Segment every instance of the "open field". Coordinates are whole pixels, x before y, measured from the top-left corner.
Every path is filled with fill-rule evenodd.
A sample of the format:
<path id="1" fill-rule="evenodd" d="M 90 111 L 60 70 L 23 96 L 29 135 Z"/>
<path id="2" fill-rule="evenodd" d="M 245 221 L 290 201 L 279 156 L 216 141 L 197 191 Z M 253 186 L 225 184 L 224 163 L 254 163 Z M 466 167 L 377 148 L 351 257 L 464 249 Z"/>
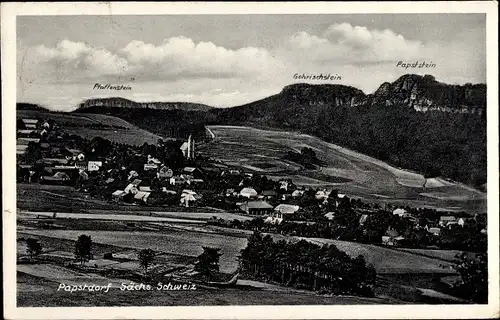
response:
<path id="1" fill-rule="evenodd" d="M 18 233 L 22 235 L 37 235 L 70 240 L 74 240 L 83 232 L 91 236 L 94 242 L 113 246 L 138 249 L 150 248 L 157 251 L 175 254 L 181 253 L 185 256 L 195 257 L 202 252 L 202 246 L 220 247 L 223 254 L 221 258 L 221 271 L 230 273 L 237 269 L 237 258 L 241 249 L 246 246 L 246 236 L 238 233 L 233 236 L 226 234 L 218 234 L 211 232 L 192 232 L 180 229 L 159 232 L 131 231 L 99 231 L 91 230 L 87 231 L 75 230 L 23 230 Z M 374 245 L 325 239 L 313 238 L 287 237 L 276 235 L 271 235 L 277 239 L 296 240 L 305 239 L 317 244 L 333 244 L 352 257 L 363 255 L 368 263 L 372 264 L 379 273 L 429 273 L 456 274 L 448 267 L 452 264 L 440 259 L 436 259 L 418 254 L 386 248 Z"/>
<path id="2" fill-rule="evenodd" d="M 447 267 L 442 269 L 440 265 L 450 265 L 444 260 L 422 256 L 422 252 L 414 253 L 371 245 L 340 241 L 311 238 L 289 237 L 271 234 L 276 240 L 285 239 L 292 241 L 303 239 L 319 244 L 332 243 L 351 256 L 363 255 L 368 263 L 374 264 L 380 278 L 376 290 L 376 298 L 371 299 L 354 297 L 329 297 L 275 285 L 242 281 L 237 288 L 230 289 L 206 290 L 202 288 L 195 297 L 188 292 L 122 292 L 116 289 L 119 284 L 128 281 L 117 278 L 108 278 L 104 276 L 67 270 L 61 266 L 39 265 L 18 265 L 18 288 L 20 292 L 17 300 L 24 306 L 43 305 L 34 298 L 39 292 L 51 292 L 66 298 L 43 301 L 44 306 L 55 304 L 68 306 L 75 305 L 164 305 L 275 304 L 313 304 L 328 303 L 332 304 L 371 303 L 413 303 L 417 302 L 434 303 L 449 303 L 454 299 L 446 294 L 445 285 L 439 279 L 443 277 L 457 277 L 456 273 Z M 114 224 L 129 231 L 111 231 L 114 229 L 92 230 L 81 229 L 91 220 L 53 219 L 54 223 L 63 224 L 70 228 L 72 224 L 79 230 L 41 230 L 23 227 L 25 220 L 21 220 L 18 226 L 18 238 L 25 239 L 30 237 L 37 238 L 44 247 L 41 257 L 66 261 L 71 260 L 75 240 L 81 234 L 90 235 L 93 241 L 94 260 L 88 263 L 126 272 L 138 271 L 137 250 L 149 248 L 162 253 L 156 258 L 169 268 L 183 266 L 193 263 L 202 250 L 202 246 L 221 247 L 223 254 L 220 261 L 221 271 L 231 273 L 237 268 L 237 257 L 241 249 L 245 247 L 249 232 L 239 232 L 240 230 L 220 230 L 207 226 L 192 227 L 184 224 L 174 225 L 160 231 L 137 231 L 119 221 L 103 221 L 99 223 Z M 101 295 L 93 297 L 85 292 L 74 293 L 74 297 L 82 295 L 82 302 L 77 303 L 67 300 L 68 293 L 55 291 L 60 282 L 71 284 L 86 283 L 103 284 L 112 283 L 113 295 Z M 18 256 L 26 255 L 24 240 L 18 240 Z M 113 252 L 114 257 L 122 260 L 107 260 L 102 258 L 105 252 Z M 155 225 L 147 222 L 136 222 L 142 225 Z M 218 298 L 212 298 L 209 293 L 216 293 Z M 250 302 L 245 297 L 246 293 L 251 295 Z M 56 268 L 61 277 L 53 273 Z M 121 295 L 121 299 L 115 299 L 115 295 Z M 85 225 L 78 226 L 81 220 Z"/>
<path id="3" fill-rule="evenodd" d="M 150 144 L 156 144 L 158 139 L 163 138 L 135 126 L 126 121 L 116 117 L 98 114 L 76 113 L 61 113 L 37 110 L 17 110 L 17 118 L 35 118 L 52 119 L 63 128 L 66 133 L 79 135 L 87 139 L 91 139 L 95 137 L 101 137 L 118 143 L 122 143 L 139 146 L 146 142 Z M 103 125 L 108 127 L 98 128 L 93 128 L 89 126 Z"/>
<path id="4" fill-rule="evenodd" d="M 267 174 L 276 179 L 283 178 L 291 178 L 295 183 L 315 187 L 335 188 L 340 192 L 369 201 L 384 203 L 390 202 L 400 205 L 409 205 L 455 211 L 482 212 L 486 211 L 486 194 L 470 187 L 436 178 L 426 180 L 421 174 L 393 167 L 384 162 L 308 135 L 291 132 L 264 130 L 247 127 L 223 126 L 209 126 L 215 136 L 215 140 L 199 149 L 204 154 L 227 164 L 247 168 L 259 168 L 258 173 Z M 313 149 L 320 160 L 325 164 L 316 171 L 305 170 L 299 165 L 283 159 L 286 153 L 291 150 L 299 151 L 305 146 Z"/>

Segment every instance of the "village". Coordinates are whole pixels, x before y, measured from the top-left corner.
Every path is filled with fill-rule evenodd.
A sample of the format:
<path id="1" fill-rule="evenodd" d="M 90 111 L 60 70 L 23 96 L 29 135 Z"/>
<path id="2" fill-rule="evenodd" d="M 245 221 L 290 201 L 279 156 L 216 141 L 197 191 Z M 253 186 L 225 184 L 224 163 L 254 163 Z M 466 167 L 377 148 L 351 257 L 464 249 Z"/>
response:
<path id="1" fill-rule="evenodd" d="M 67 133 L 52 119 L 23 119 L 17 120 L 17 183 L 68 186 L 89 197 L 114 203 L 125 209 L 132 207 L 170 211 L 226 211 L 254 218 L 246 221 L 220 219 L 215 217 L 208 222 L 213 225 L 281 233 L 286 234 L 345 240 L 399 247 L 449 249 L 476 251 L 486 250 L 486 215 L 476 214 L 439 212 L 433 209 L 423 208 L 399 207 L 366 203 L 332 189 L 313 189 L 295 185 L 291 179 L 272 180 L 263 175 L 209 159 L 197 152 L 197 146 L 207 142 L 189 135 L 185 141 L 158 140 L 156 146 L 145 143 L 141 147 L 114 143 L 98 137 L 90 141 Z"/>

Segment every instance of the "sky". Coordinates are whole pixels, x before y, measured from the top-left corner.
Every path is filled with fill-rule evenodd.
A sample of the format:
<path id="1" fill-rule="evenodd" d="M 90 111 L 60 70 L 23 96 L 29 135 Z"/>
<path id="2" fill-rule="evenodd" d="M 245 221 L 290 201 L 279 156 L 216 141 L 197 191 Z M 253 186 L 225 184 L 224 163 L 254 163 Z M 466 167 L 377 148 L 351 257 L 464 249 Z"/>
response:
<path id="1" fill-rule="evenodd" d="M 248 103 L 280 92 L 284 86 L 299 82 L 351 85 L 369 93 L 373 92 L 384 82 L 392 82 L 405 73 L 430 74 L 440 81 L 452 84 L 486 83 L 486 35 L 485 14 L 395 14 L 233 15 L 61 16 L 17 16 L 17 101 L 36 103 L 54 110 L 70 111 L 87 98 L 119 96 L 137 101 L 181 101 L 202 103 L 217 107 L 228 107 Z M 93 89 L 96 83 L 129 86 L 132 90 L 122 91 Z M 336 76 L 328 80 L 297 79 L 295 75 L 316 75 L 320 74 Z M 406 68 L 401 65 L 419 61 L 434 65 L 427 68 Z"/>

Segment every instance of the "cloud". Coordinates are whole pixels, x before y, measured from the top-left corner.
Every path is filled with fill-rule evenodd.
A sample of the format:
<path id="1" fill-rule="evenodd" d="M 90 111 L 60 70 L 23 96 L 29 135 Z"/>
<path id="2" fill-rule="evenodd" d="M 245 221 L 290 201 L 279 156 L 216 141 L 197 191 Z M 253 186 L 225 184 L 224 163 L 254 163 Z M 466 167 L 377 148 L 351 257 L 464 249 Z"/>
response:
<path id="1" fill-rule="evenodd" d="M 56 46 L 51 48 L 43 45 L 39 45 L 34 48 L 35 60 L 37 63 L 41 64 L 55 73 L 71 75 L 78 75 L 80 72 L 80 77 L 92 77 L 102 75 L 115 75 L 133 72 L 133 68 L 129 64 L 127 60 L 105 49 L 99 48 L 93 48 L 82 42 L 75 42 L 68 40 L 62 40 Z"/>
<path id="2" fill-rule="evenodd" d="M 365 27 L 359 26 L 353 26 L 349 23 L 331 24 L 320 36 L 308 34 L 307 32 L 298 32 L 289 37 L 288 44 L 292 50 L 304 51 L 311 59 L 324 62 L 333 61 L 341 63 L 363 64 L 376 63 L 384 63 L 398 61 L 402 59 L 412 59 L 420 57 L 424 53 L 422 49 L 422 43 L 418 41 L 407 40 L 402 36 L 388 29 L 384 30 L 370 30 Z"/>
<path id="3" fill-rule="evenodd" d="M 218 46 L 211 42 L 200 42 L 196 43 L 191 39 L 181 36 L 167 39 L 159 45 L 133 40 L 121 49 L 114 52 L 101 48 L 94 48 L 82 42 L 75 42 L 68 40 L 62 40 L 53 47 L 48 47 L 41 45 L 31 48 L 34 53 L 32 57 L 32 66 L 42 68 L 56 79 L 74 78 L 79 79 L 97 79 L 101 77 L 118 76 L 127 76 L 144 77 L 150 80 L 193 78 L 224 78 L 255 77 L 273 68 L 283 68 L 282 62 L 273 57 L 265 48 L 245 47 L 233 50 Z"/>

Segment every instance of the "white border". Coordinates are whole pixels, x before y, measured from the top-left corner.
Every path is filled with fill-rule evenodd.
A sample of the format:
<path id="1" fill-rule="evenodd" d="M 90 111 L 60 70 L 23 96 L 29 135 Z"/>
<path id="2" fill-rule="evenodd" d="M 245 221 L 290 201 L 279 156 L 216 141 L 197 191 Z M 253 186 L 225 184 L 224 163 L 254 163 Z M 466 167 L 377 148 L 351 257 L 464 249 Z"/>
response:
<path id="1" fill-rule="evenodd" d="M 106 319 L 118 318 L 155 319 L 169 318 L 174 319 L 312 319 L 339 318 L 373 319 L 394 318 L 404 319 L 413 318 L 425 319 L 440 318 L 444 319 L 499 318 L 499 219 L 498 186 L 499 178 L 498 155 L 498 32 L 498 2 L 450 2 L 372 2 L 332 3 L 322 2 L 228 3 L 203 3 L 199 2 L 185 3 L 118 3 L 1 3 L 2 86 L 2 133 L 3 197 L 4 307 L 6 319 L 91 319 L 99 318 Z M 488 252 L 490 289 L 489 287 L 489 305 L 396 305 L 372 306 L 364 305 L 342 306 L 241 306 L 219 307 L 142 307 L 68 308 L 16 308 L 15 245 L 16 237 L 16 204 L 15 171 L 7 169 L 15 167 L 15 147 L 16 60 L 16 15 L 145 15 L 178 14 L 273 14 L 410 13 L 487 13 L 487 88 L 488 108 L 487 113 L 488 159 Z"/>

